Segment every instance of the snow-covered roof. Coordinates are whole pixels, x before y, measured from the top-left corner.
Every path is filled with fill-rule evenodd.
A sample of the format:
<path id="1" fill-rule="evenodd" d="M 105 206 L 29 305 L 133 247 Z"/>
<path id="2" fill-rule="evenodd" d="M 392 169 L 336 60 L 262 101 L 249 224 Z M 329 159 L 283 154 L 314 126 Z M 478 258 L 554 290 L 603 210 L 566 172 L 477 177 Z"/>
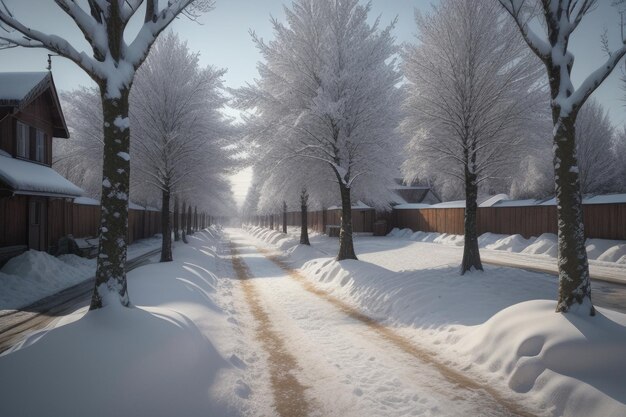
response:
<path id="1" fill-rule="evenodd" d="M 507 194 L 498 194 L 489 198 L 479 205 L 479 207 L 515 207 L 538 206 L 553 206 L 557 204 L 555 198 L 535 200 L 537 199 L 509 200 Z M 393 208 L 402 210 L 417 209 L 456 208 L 465 208 L 465 200 L 458 200 L 456 201 L 449 201 L 435 204 L 413 203 L 405 203 L 394 205 Z M 622 194 L 598 195 L 583 198 L 583 204 L 626 204 L 626 193 Z M 354 209 L 369 209 L 371 207 L 359 201 L 351 207 Z M 342 208 L 339 206 L 333 206 L 328 208 L 330 210 L 336 210 Z"/>
<path id="2" fill-rule="evenodd" d="M 492 196 L 487 199 L 478 205 L 480 206 L 478 207 L 491 207 L 503 200 L 508 200 L 509 198 L 507 194 L 498 194 L 493 196 Z"/>
<path id="3" fill-rule="evenodd" d="M 83 194 L 83 190 L 78 187 L 49 167 L 35 163 L 0 155 L 0 188 L 7 188 L 11 192 L 17 194 L 42 195 L 48 195 L 68 197 L 75 197 Z"/>
<path id="4" fill-rule="evenodd" d="M 0 100 L 10 102 L 18 103 L 26 98 L 38 85 L 44 81 L 49 74 L 48 72 L 5 72 L 0 74 Z"/>
<path id="5" fill-rule="evenodd" d="M 52 99 L 53 136 L 60 138 L 69 138 L 69 133 L 62 110 L 54 82 L 50 72 L 0 72 L 0 107 L 7 107 L 11 108 L 13 113 L 18 113 L 25 108 L 35 99 L 44 93 L 49 92 Z"/>
<path id="6" fill-rule="evenodd" d="M 373 208 L 360 201 L 360 200 L 353 204 L 352 205 L 352 209 L 363 209 L 363 210 Z M 328 207 L 328 210 L 336 210 L 341 209 L 341 206 L 339 206 L 335 205 L 335 206 Z"/>
<path id="7" fill-rule="evenodd" d="M 465 200 L 458 200 L 454 201 L 449 201 L 436 204 L 435 204 L 430 207 L 435 208 L 465 208 Z"/>
<path id="8" fill-rule="evenodd" d="M 129 202 L 129 209 L 137 210 L 154 211 L 160 211 L 159 209 L 149 206 L 147 206 L 145 207 L 135 203 L 131 202 Z"/>
<path id="9" fill-rule="evenodd" d="M 83 205 L 92 205 L 99 206 L 101 201 L 91 198 L 87 197 L 79 197 L 74 199 L 74 204 Z M 133 202 L 129 202 L 129 209 L 138 210 L 154 211 L 156 212 L 160 211 L 159 209 L 151 206 L 144 207 Z"/>
<path id="10" fill-rule="evenodd" d="M 626 193 L 622 193 L 624 194 L 619 194 L 599 195 L 588 197 L 583 199 L 583 204 L 609 204 L 622 203 L 626 203 Z"/>
<path id="11" fill-rule="evenodd" d="M 533 206 L 537 206 L 542 204 L 544 200 L 528 199 L 522 200 L 501 200 L 491 206 L 494 207 L 518 207 Z"/>
<path id="12" fill-rule="evenodd" d="M 433 208 L 433 206 L 428 204 L 418 203 L 408 203 L 406 204 L 400 204 L 393 207 L 393 209 L 424 209 Z"/>

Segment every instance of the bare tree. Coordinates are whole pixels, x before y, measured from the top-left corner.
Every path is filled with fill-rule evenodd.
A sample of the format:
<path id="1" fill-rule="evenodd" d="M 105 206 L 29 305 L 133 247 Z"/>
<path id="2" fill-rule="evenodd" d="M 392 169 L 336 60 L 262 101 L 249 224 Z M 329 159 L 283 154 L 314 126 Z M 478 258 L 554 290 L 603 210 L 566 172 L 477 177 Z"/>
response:
<path id="1" fill-rule="evenodd" d="M 540 63 L 527 48 L 517 30 L 503 21 L 504 13 L 498 5 L 491 0 L 442 0 L 429 15 L 415 14 L 419 30 L 418 45 L 407 46 L 404 51 L 404 72 L 408 81 L 404 107 L 408 115 L 401 128 L 410 138 L 408 146 L 409 156 L 404 165 L 404 171 L 410 178 L 429 177 L 442 173 L 450 180 L 462 182 L 465 190 L 464 252 L 460 272 L 483 269 L 479 252 L 477 230 L 477 200 L 479 186 L 485 181 L 497 177 L 518 155 L 524 144 L 526 126 L 536 113 L 547 106 L 541 93 L 542 76 Z"/>
<path id="2" fill-rule="evenodd" d="M 360 186 L 363 196 L 369 196 L 371 201 L 389 204 L 387 187 L 393 179 L 397 141 L 394 133 L 398 120 L 399 95 L 396 86 L 401 80 L 393 59 L 396 49 L 391 32 L 393 24 L 381 30 L 377 20 L 371 26 L 367 20 L 371 5 L 360 6 L 358 0 L 341 1 L 327 0 L 297 0 L 290 8 L 285 8 L 287 24 L 272 20 L 276 40 L 266 43 L 254 35 L 254 40 L 264 59 L 259 65 L 260 80 L 235 92 L 237 107 L 256 111 L 251 118 L 257 130 L 255 136 L 265 145 L 279 150 L 285 159 L 295 157 L 314 159 L 322 162 L 321 166 L 332 173 L 339 187 L 342 209 L 340 244 L 337 260 L 356 259 L 353 245 L 351 208 L 355 189 Z M 319 175 L 317 170 L 309 175 Z"/>
<path id="3" fill-rule="evenodd" d="M 193 17 L 199 12 L 205 11 L 212 7 L 212 2 L 204 0 L 170 0 L 163 6 L 156 0 L 130 0 L 124 1 L 90 0 L 86 1 L 87 11 L 84 3 L 71 0 L 54 0 L 60 9 L 72 19 L 92 48 L 93 56 L 80 51 L 72 44 L 59 36 L 47 34 L 27 26 L 24 20 L 15 16 L 2 1 L 0 8 L 0 39 L 3 47 L 45 48 L 74 62 L 98 84 L 103 108 L 104 153 L 101 200 L 101 224 L 96 279 L 90 309 L 97 309 L 114 302 L 129 306 L 125 269 L 127 251 L 128 205 L 130 166 L 129 94 L 135 73 L 148 54 L 151 46 L 161 32 L 179 15 L 186 12 Z M 143 23 L 134 39 L 128 45 L 125 39 L 125 31 L 130 20 L 145 2 Z"/>
<path id="4" fill-rule="evenodd" d="M 568 312 L 575 303 L 583 305 L 592 316 L 596 313 L 591 300 L 591 288 L 585 243 L 579 170 L 576 152 L 576 139 L 575 128 L 578 112 L 589 97 L 613 71 L 626 52 L 626 38 L 622 37 L 621 47 L 611 50 L 607 38 L 602 45 L 608 56 L 607 60 L 599 65 L 576 89 L 572 83 L 571 74 L 574 64 L 574 56 L 569 50 L 569 40 L 583 19 L 598 4 L 598 0 L 498 0 L 512 17 L 529 47 L 544 63 L 549 79 L 553 125 L 554 164 L 558 225 L 558 243 L 559 293 L 556 312 Z M 542 34 L 530 26 L 537 19 L 540 23 L 539 27 L 546 28 Z"/>

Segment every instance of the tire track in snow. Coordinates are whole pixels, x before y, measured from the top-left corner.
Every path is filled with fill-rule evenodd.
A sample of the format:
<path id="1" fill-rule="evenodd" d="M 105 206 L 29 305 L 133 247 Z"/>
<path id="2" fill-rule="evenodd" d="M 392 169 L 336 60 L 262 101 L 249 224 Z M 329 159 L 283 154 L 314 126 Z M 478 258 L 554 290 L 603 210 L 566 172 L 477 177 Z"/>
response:
<path id="1" fill-rule="evenodd" d="M 257 337 L 268 355 L 268 361 L 275 408 L 280 417 L 293 417 L 308 416 L 311 407 L 304 394 L 307 387 L 303 386 L 296 378 L 294 374 L 298 367 L 296 358 L 287 350 L 282 338 L 273 328 L 269 316 L 262 306 L 254 285 L 249 280 L 252 276 L 247 266 L 238 253 L 235 245 L 231 241 L 231 251 L 233 268 L 242 284 L 243 293 L 257 325 L 256 330 Z"/>
<path id="2" fill-rule="evenodd" d="M 362 323 L 383 339 L 408 354 L 416 358 L 420 361 L 435 368 L 447 381 L 457 386 L 461 390 L 467 390 L 474 393 L 483 393 L 494 402 L 504 408 L 508 415 L 524 417 L 533 417 L 537 416 L 524 407 L 505 397 L 491 387 L 482 385 L 460 372 L 447 366 L 436 358 L 434 354 L 415 345 L 408 339 L 404 337 L 341 300 L 316 287 L 298 271 L 293 269 L 275 253 L 261 247 L 255 246 L 257 251 L 280 268 L 291 278 L 300 283 L 305 290 L 329 302 L 348 316 Z"/>

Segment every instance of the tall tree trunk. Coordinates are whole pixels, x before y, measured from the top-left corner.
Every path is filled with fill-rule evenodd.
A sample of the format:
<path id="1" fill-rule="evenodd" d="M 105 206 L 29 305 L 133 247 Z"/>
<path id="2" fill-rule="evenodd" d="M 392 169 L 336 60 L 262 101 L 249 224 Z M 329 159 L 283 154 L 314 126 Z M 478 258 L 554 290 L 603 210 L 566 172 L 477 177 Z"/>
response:
<path id="1" fill-rule="evenodd" d="M 283 230 L 281 231 L 285 234 L 287 234 L 287 204 L 284 200 L 283 203 L 283 209 L 282 228 Z"/>
<path id="2" fill-rule="evenodd" d="M 161 215 L 162 237 L 162 245 L 160 262 L 170 262 L 173 260 L 172 253 L 172 239 L 171 235 L 170 212 L 170 193 L 169 189 L 167 190 L 162 190 L 162 206 Z"/>
<path id="3" fill-rule="evenodd" d="M 308 199 L 309 197 L 306 188 L 303 188 L 300 196 L 301 210 L 301 225 L 300 244 L 309 245 L 310 247 L 310 243 L 308 233 Z"/>
<path id="4" fill-rule="evenodd" d="M 274 228 L 274 218 L 273 214 L 270 214 L 269 217 L 269 222 L 270 226 L 269 226 L 272 231 Z"/>
<path id="5" fill-rule="evenodd" d="M 187 235 L 191 235 L 193 234 L 192 225 L 192 209 L 190 204 L 187 209 L 187 218 L 186 222 L 187 224 Z"/>
<path id="6" fill-rule="evenodd" d="M 182 204 L 181 221 L 181 227 L 182 239 L 184 243 L 188 243 L 187 238 L 187 226 L 188 222 L 187 209 L 186 203 L 184 200 Z"/>
<path id="7" fill-rule="evenodd" d="M 119 301 L 124 306 L 130 305 L 127 287 L 125 267 L 127 256 L 128 228 L 128 205 L 130 169 L 130 130 L 128 126 L 129 102 L 129 89 L 121 89 L 119 98 L 108 97 L 107 86 L 104 82 L 99 85 L 102 100 L 104 139 L 103 172 L 102 179 L 100 233 L 95 285 L 90 304 L 90 310 L 101 308 L 107 304 Z"/>
<path id="8" fill-rule="evenodd" d="M 353 244 L 352 210 L 350 193 L 351 189 L 345 186 L 341 180 L 339 182 L 342 205 L 342 213 L 340 234 L 339 241 L 340 239 L 339 251 L 336 260 L 339 261 L 349 259 L 357 260 Z"/>
<path id="9" fill-rule="evenodd" d="M 464 218 L 464 251 L 460 271 L 461 275 L 473 268 L 482 271 L 483 267 L 481 261 L 478 243 L 477 226 L 477 196 L 478 192 L 477 179 L 477 175 L 469 170 L 466 165 L 465 172 L 466 204 Z"/>
<path id="10" fill-rule="evenodd" d="M 558 250 L 559 294 L 556 312 L 567 312 L 574 303 L 583 304 L 588 303 L 589 313 L 594 316 L 595 312 L 591 299 L 591 288 L 588 261 L 585 245 L 582 202 L 576 153 L 575 134 L 575 115 L 559 118 L 555 124 L 554 147 L 555 187 L 556 195 L 558 226 Z"/>
<path id="11" fill-rule="evenodd" d="M 199 218 L 198 217 L 197 206 L 194 206 L 194 232 L 199 230 L 199 221 L 198 223 Z"/>
<path id="12" fill-rule="evenodd" d="M 180 224 L 179 226 L 180 221 L 179 214 L 179 204 L 178 197 L 175 197 L 174 202 L 173 224 L 174 228 L 174 240 L 179 242 L 180 238 L 179 232 Z"/>

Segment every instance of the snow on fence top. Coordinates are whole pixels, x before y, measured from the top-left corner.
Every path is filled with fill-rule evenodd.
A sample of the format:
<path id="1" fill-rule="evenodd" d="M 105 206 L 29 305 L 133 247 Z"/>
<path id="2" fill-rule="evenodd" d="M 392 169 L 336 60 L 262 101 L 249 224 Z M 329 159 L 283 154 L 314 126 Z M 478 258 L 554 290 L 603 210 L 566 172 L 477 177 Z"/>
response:
<path id="1" fill-rule="evenodd" d="M 74 204 L 83 205 L 91 205 L 98 206 L 100 205 L 100 201 L 92 198 L 84 197 L 74 198 Z M 129 209 L 136 210 L 141 210 L 158 212 L 161 211 L 157 208 L 149 206 L 145 207 L 129 201 Z"/>
<path id="2" fill-rule="evenodd" d="M 73 200 L 74 204 L 83 205 L 91 205 L 98 206 L 100 205 L 100 201 L 92 198 L 86 197 L 78 197 L 80 198 L 76 198 Z"/>
<path id="3" fill-rule="evenodd" d="M 68 197 L 75 197 L 83 194 L 83 190 L 78 187 L 49 167 L 42 165 L 13 158 L 0 154 L 0 181 L 16 194 L 29 194 L 52 195 Z"/>
<path id="4" fill-rule="evenodd" d="M 514 200 L 509 200 L 507 196 L 503 194 L 499 194 L 490 198 L 479 205 L 479 207 L 514 207 L 537 206 L 553 206 L 557 204 L 555 198 L 535 200 L 536 199 Z M 589 205 L 594 204 L 626 204 L 626 193 L 622 194 L 616 194 L 588 196 L 583 198 L 583 204 Z M 402 204 L 394 206 L 394 209 L 422 209 L 445 208 L 465 208 L 465 200 L 459 200 L 440 203 L 431 205 L 425 204 Z"/>

